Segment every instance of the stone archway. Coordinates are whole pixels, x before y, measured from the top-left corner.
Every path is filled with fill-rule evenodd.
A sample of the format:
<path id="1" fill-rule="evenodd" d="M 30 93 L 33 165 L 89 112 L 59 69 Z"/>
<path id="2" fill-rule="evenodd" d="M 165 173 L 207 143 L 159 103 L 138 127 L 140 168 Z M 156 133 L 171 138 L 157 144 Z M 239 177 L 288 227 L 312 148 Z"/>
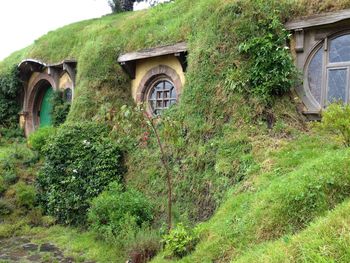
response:
<path id="1" fill-rule="evenodd" d="M 53 78 L 46 74 L 42 73 L 37 76 L 33 83 L 29 88 L 29 93 L 26 102 L 27 102 L 26 107 L 27 116 L 26 117 L 26 134 L 28 135 L 39 127 L 43 124 L 48 125 L 50 124 L 50 97 L 53 90 L 56 90 L 56 86 Z"/>

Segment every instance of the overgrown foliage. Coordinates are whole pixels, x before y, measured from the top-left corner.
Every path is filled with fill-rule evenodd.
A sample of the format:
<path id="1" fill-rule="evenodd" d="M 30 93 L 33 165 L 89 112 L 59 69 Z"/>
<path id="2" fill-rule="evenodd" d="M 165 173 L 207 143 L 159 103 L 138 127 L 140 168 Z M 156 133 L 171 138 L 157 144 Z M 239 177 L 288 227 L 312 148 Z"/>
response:
<path id="1" fill-rule="evenodd" d="M 19 91 L 21 90 L 22 84 L 19 79 L 19 74 L 17 66 L 13 65 L 8 72 L 0 74 L 0 134 L 2 129 L 15 128 L 18 122 L 18 116 L 20 109 Z"/>
<path id="2" fill-rule="evenodd" d="M 350 147 L 350 105 L 345 105 L 338 103 L 333 103 L 327 107 L 327 109 L 323 111 L 322 115 L 322 119 L 320 123 L 316 123 L 315 125 L 319 130 L 330 134 L 336 137 L 338 141 L 347 147 Z"/>
<path id="3" fill-rule="evenodd" d="M 91 227 L 94 231 L 103 237 L 108 240 L 112 240 L 120 238 L 120 236 L 126 223 L 131 224 L 135 223 L 136 227 L 140 227 L 144 224 L 149 224 L 153 218 L 153 209 L 149 200 L 141 193 L 132 189 L 124 191 L 122 186 L 117 183 L 111 183 L 106 191 L 102 192 L 99 196 L 92 200 L 91 207 L 88 217 Z"/>
<path id="4" fill-rule="evenodd" d="M 55 134 L 56 130 L 54 127 L 48 126 L 46 127 L 42 127 L 35 131 L 36 132 L 31 133 L 29 137 L 28 138 L 28 145 L 33 149 L 39 152 L 41 152 L 46 143 L 50 140 L 51 136 L 52 136 Z"/>
<path id="5" fill-rule="evenodd" d="M 247 60 L 247 62 L 239 65 L 237 69 L 233 70 L 230 82 L 233 89 L 252 95 L 261 102 L 266 105 L 271 105 L 276 95 L 280 96 L 286 93 L 296 84 L 297 72 L 292 59 L 287 43 L 290 37 L 289 33 L 284 27 L 279 14 L 282 11 L 273 10 L 267 13 L 265 1 L 257 1 L 254 7 L 256 12 L 252 14 L 248 14 L 249 10 L 245 10 L 242 19 L 246 21 L 251 23 L 243 24 L 243 20 L 237 30 L 238 39 L 242 41 L 239 47 L 239 53 L 243 55 Z M 242 2 L 237 3 L 237 10 L 243 10 Z"/>
<path id="6" fill-rule="evenodd" d="M 71 103 L 71 102 L 67 100 L 66 95 L 66 91 L 58 90 L 54 92 L 52 99 L 52 114 L 51 112 L 52 120 L 52 126 L 57 127 L 65 122 L 70 109 Z"/>
<path id="7" fill-rule="evenodd" d="M 186 227 L 181 223 L 179 223 L 175 228 L 170 231 L 170 233 L 164 236 L 163 241 L 165 244 L 165 249 L 166 253 L 170 256 L 177 257 L 181 258 L 190 253 L 195 247 L 198 241 L 198 237 L 195 231 L 189 228 L 190 227 Z"/>
<path id="8" fill-rule="evenodd" d="M 51 138 L 51 141 L 44 146 L 43 153 L 45 160 L 37 180 L 40 191 L 39 195 L 42 206 L 47 214 L 57 217 L 59 222 L 67 224 L 83 225 L 86 221 L 86 216 L 90 201 L 104 190 L 107 185 L 112 181 L 121 181 L 124 171 L 121 151 L 118 145 L 108 138 L 108 134 L 109 130 L 107 126 L 95 123 L 78 123 L 76 124 L 64 125 L 59 128 L 55 136 Z"/>

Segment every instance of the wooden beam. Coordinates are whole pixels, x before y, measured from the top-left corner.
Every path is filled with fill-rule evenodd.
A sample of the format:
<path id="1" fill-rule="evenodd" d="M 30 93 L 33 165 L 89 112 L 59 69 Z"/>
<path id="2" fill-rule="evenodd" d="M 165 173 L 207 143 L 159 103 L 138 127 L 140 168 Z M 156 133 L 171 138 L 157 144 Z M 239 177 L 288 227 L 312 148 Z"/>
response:
<path id="1" fill-rule="evenodd" d="M 187 46 L 185 42 L 181 42 L 174 45 L 171 45 L 142 50 L 134 52 L 124 54 L 119 57 L 118 60 L 119 63 L 138 60 L 143 59 L 161 56 L 179 53 L 188 51 L 187 50 Z"/>
<path id="2" fill-rule="evenodd" d="M 335 12 L 330 12 L 316 15 L 307 17 L 299 18 L 295 20 L 286 23 L 285 25 L 288 30 L 295 30 L 307 28 L 324 25 L 331 24 L 342 21 L 343 20 L 350 19 L 350 9 L 347 9 Z"/>

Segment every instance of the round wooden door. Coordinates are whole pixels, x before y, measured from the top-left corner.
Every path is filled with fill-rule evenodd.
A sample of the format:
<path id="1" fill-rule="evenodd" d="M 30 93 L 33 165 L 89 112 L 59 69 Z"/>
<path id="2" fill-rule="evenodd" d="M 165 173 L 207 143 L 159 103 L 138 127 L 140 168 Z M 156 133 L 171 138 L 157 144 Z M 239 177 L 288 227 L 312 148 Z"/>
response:
<path id="1" fill-rule="evenodd" d="M 52 115 L 51 117 L 52 111 L 52 103 L 53 91 L 52 87 L 49 87 L 46 91 L 43 97 L 41 105 L 40 114 L 40 127 L 43 127 L 52 125 Z"/>

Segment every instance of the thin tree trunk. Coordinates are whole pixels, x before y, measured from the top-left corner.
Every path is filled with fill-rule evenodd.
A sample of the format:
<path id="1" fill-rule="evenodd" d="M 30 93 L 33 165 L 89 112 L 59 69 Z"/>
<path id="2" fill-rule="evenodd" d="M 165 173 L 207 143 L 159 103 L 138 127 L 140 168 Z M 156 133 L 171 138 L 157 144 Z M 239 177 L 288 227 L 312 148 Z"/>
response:
<path id="1" fill-rule="evenodd" d="M 168 162 L 167 161 L 164 149 L 160 139 L 160 137 L 152 119 L 146 114 L 146 117 L 149 121 L 152 129 L 156 137 L 158 145 L 160 149 L 161 153 L 161 160 L 166 171 L 167 180 L 168 192 L 168 229 L 169 233 L 172 228 L 172 178 L 171 173 Z"/>

